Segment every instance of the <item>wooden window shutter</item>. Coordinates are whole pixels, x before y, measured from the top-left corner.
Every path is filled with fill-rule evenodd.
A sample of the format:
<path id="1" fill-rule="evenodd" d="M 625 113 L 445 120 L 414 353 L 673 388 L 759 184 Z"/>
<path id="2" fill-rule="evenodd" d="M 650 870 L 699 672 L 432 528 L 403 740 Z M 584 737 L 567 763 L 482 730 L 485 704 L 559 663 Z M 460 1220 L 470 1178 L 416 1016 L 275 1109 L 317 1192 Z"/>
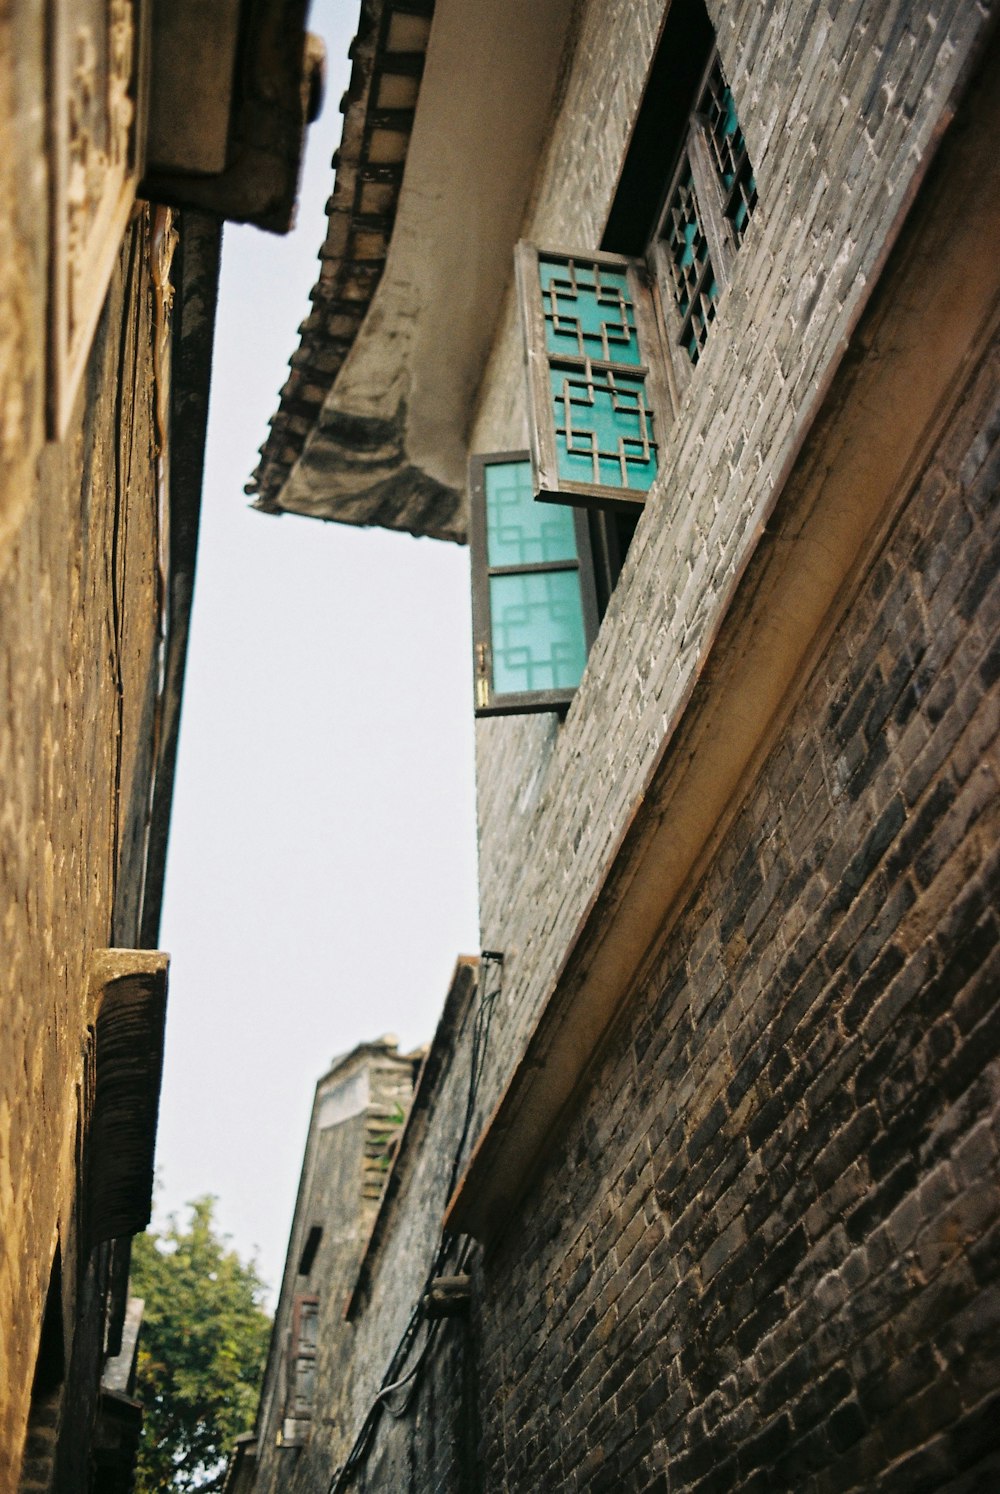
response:
<path id="1" fill-rule="evenodd" d="M 315 1387 L 319 1318 L 319 1298 L 313 1295 L 297 1295 L 294 1299 L 286 1369 L 287 1377 L 286 1402 L 282 1441 L 284 1445 L 296 1445 L 304 1441 L 312 1415 Z"/>
<path id="2" fill-rule="evenodd" d="M 670 407 L 654 307 L 644 262 L 619 255 L 541 250 L 522 241 L 516 249 L 517 282 L 528 373 L 532 471 L 536 496 L 543 501 L 589 507 L 639 510 L 660 466 L 660 446 Z"/>
<path id="3" fill-rule="evenodd" d="M 567 707 L 581 678 L 598 623 L 594 575 L 586 514 L 536 504 L 529 453 L 510 452 L 472 457 L 470 465 L 470 544 L 472 571 L 475 710 L 481 716 L 556 710 Z"/>

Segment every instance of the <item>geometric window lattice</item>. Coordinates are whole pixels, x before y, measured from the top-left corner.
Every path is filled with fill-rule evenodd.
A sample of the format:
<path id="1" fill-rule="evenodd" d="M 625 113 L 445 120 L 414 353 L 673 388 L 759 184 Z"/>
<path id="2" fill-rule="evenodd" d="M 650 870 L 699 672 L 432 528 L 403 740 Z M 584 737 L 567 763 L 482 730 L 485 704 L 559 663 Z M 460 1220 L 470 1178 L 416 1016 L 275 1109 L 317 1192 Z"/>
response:
<path id="1" fill-rule="evenodd" d="M 711 63 L 696 110 L 706 119 L 709 143 L 723 194 L 723 214 L 731 221 L 737 242 L 741 241 L 747 224 L 757 200 L 756 184 L 744 137 L 738 121 L 734 100 L 716 55 Z"/>
<path id="2" fill-rule="evenodd" d="M 539 255 L 539 274 L 546 325 L 546 345 L 550 353 L 636 366 L 641 364 L 635 325 L 635 314 L 624 272 L 591 262 L 580 262 L 572 258 L 556 260 Z"/>
<path id="3" fill-rule="evenodd" d="M 556 708 L 569 702 L 583 673 L 596 624 L 592 572 L 584 518 L 567 508 L 536 503 L 528 453 L 508 453 L 472 459 L 470 541 L 472 550 L 476 711 L 481 715 Z"/>
<path id="4" fill-rule="evenodd" d="M 571 514 L 566 508 L 534 504 L 529 472 L 524 462 L 491 463 L 485 476 L 488 558 L 491 569 L 570 560 L 577 559 L 576 542 Z"/>
<path id="5" fill-rule="evenodd" d="M 758 199 L 756 181 L 732 95 L 714 47 L 695 96 L 695 103 L 656 236 L 655 255 L 680 317 L 677 341 L 693 364 L 698 363 L 716 315 L 719 296 L 730 278 L 735 257 Z"/>
<path id="6" fill-rule="evenodd" d="M 696 364 L 707 337 L 710 322 L 714 319 L 718 285 L 709 250 L 709 244 L 698 214 L 698 206 L 690 164 L 685 160 L 675 188 L 667 205 L 662 231 L 668 252 L 667 259 L 673 282 L 674 296 L 681 318 L 680 344 L 685 347 L 692 362 Z"/>
<path id="7" fill-rule="evenodd" d="M 652 415 L 647 405 L 644 379 L 596 366 L 588 361 L 581 369 L 556 364 L 550 367 L 559 476 L 568 480 L 620 488 L 649 489 L 657 470 L 652 434 Z"/>
<path id="8" fill-rule="evenodd" d="M 586 661 L 582 609 L 575 571 L 553 571 L 545 573 L 493 575 L 490 579 L 490 601 L 492 628 L 493 685 L 497 694 L 507 694 L 545 690 L 576 689 Z"/>
<path id="9" fill-rule="evenodd" d="M 523 243 L 517 253 L 518 283 L 528 359 L 533 468 L 537 498 L 580 506 L 636 508 L 641 506 L 658 470 L 658 424 L 665 419 L 667 399 L 660 377 L 658 336 L 643 263 L 615 255 L 541 252 Z"/>

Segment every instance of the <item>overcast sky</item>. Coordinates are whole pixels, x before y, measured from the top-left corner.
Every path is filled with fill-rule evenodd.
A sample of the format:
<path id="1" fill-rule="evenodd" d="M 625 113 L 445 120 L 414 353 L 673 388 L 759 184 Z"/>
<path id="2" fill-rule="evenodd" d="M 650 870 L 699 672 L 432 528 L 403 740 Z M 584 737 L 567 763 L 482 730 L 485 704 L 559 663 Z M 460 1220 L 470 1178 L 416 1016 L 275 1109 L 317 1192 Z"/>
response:
<path id="1" fill-rule="evenodd" d="M 326 40 L 330 64 L 325 109 L 310 133 L 297 228 L 286 239 L 231 226 L 225 232 L 199 553 L 161 942 L 172 953 L 165 1071 L 157 1154 L 157 1220 L 204 1191 L 219 1195 L 219 1218 L 243 1256 L 256 1252 L 262 1274 L 275 1290 L 280 1279 L 314 1085 L 334 1054 L 388 1031 L 409 1048 L 431 1037 L 457 954 L 477 950 L 468 556 L 465 547 L 251 511 L 242 489 L 256 461 L 314 281 L 342 119 L 337 106 L 348 79 L 347 50 L 357 22 L 357 0 L 315 0 L 310 26 Z"/>

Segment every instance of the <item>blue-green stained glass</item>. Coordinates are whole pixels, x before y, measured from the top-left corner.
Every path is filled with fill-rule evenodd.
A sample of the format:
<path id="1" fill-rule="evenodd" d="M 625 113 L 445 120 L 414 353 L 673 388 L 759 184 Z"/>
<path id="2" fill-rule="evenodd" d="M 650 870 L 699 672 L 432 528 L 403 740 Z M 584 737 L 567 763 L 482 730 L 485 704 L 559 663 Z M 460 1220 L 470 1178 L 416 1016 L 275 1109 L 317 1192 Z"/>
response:
<path id="1" fill-rule="evenodd" d="M 745 228 L 757 199 L 757 192 L 755 178 L 750 174 L 745 183 L 739 182 L 739 190 L 734 199 L 735 205 L 732 215 L 732 220 L 738 237 L 742 238 Z"/>
<path id="2" fill-rule="evenodd" d="M 708 135 L 717 172 L 726 199 L 725 211 L 732 223 L 737 239 L 741 239 L 757 199 L 756 185 L 743 134 L 740 128 L 732 92 L 725 80 L 717 57 L 709 72 L 698 108 L 708 121 Z"/>
<path id="3" fill-rule="evenodd" d="M 647 492 L 656 474 L 656 448 L 653 436 L 653 417 L 647 403 L 644 378 L 617 371 L 565 366 L 550 368 L 558 472 L 563 480 Z"/>
<path id="4" fill-rule="evenodd" d="M 547 349 L 551 354 L 577 357 L 636 366 L 642 364 L 635 325 L 635 313 L 625 273 L 589 262 L 554 260 L 543 257 L 539 261 Z"/>
<path id="5" fill-rule="evenodd" d="M 577 559 L 577 549 L 572 512 L 569 508 L 535 502 L 530 461 L 492 463 L 485 467 L 485 484 L 488 563 L 492 568 Z"/>
<path id="6" fill-rule="evenodd" d="M 586 662 L 586 643 L 578 572 L 574 570 L 494 576 L 489 578 L 494 692 L 504 694 L 545 690 L 576 689 Z"/>
<path id="7" fill-rule="evenodd" d="M 693 363 L 697 362 L 707 337 L 710 322 L 714 318 L 718 287 L 708 248 L 708 241 L 701 222 L 692 174 L 689 166 L 681 172 L 664 216 L 663 228 L 676 303 L 682 319 L 681 341 Z"/>

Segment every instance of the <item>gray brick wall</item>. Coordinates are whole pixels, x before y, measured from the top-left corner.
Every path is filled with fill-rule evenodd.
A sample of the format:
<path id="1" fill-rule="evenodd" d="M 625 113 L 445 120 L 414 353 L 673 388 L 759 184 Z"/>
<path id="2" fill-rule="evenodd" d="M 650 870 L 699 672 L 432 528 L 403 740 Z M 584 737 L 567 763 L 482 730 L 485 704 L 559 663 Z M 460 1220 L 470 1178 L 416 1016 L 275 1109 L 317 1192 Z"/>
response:
<path id="1" fill-rule="evenodd" d="M 848 1491 L 989 1488 L 1000 1478 L 996 1250 L 1000 1232 L 1000 1024 L 998 1020 L 1000 633 L 999 350 L 982 371 L 852 611 L 821 661 L 706 876 L 621 1019 L 603 1060 L 482 1278 L 487 1489 Z"/>
<path id="2" fill-rule="evenodd" d="M 832 4 L 709 4 L 756 172 L 761 195 L 712 335 L 665 442 L 667 462 L 648 500 L 623 573 L 568 719 L 518 717 L 480 722 L 477 729 L 482 944 L 508 950 L 505 1031 L 483 1098 L 483 1116 L 488 1113 L 549 990 L 571 935 L 607 866 L 612 846 L 699 670 L 726 595 L 771 504 L 779 476 L 813 416 L 821 390 L 857 317 L 953 89 L 980 34 L 987 8 L 966 3 Z M 622 2 L 587 7 L 525 233 L 539 243 L 597 247 L 664 7 Z M 481 451 L 520 447 L 527 439 L 520 334 L 509 300 L 485 380 L 470 447 Z"/>

